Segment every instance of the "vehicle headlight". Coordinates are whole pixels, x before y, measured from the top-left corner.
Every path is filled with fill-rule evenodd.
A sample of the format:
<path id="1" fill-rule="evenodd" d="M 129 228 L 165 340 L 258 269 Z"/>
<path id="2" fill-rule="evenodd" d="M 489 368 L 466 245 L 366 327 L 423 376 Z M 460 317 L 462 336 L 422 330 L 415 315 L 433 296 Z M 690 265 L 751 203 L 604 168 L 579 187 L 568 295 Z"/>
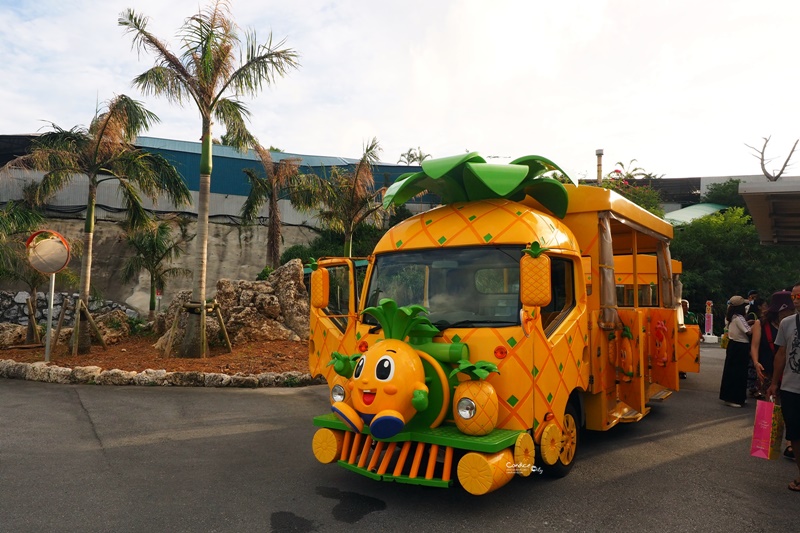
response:
<path id="1" fill-rule="evenodd" d="M 343 386 L 339 384 L 337 384 L 332 387 L 331 392 L 331 397 L 334 402 L 339 402 L 344 401 L 345 397 L 345 390 Z"/>
<path id="2" fill-rule="evenodd" d="M 475 414 L 476 410 L 476 406 L 475 402 L 471 399 L 467 398 L 463 398 L 458 401 L 457 408 L 458 415 L 462 418 L 467 420 L 472 418 Z"/>

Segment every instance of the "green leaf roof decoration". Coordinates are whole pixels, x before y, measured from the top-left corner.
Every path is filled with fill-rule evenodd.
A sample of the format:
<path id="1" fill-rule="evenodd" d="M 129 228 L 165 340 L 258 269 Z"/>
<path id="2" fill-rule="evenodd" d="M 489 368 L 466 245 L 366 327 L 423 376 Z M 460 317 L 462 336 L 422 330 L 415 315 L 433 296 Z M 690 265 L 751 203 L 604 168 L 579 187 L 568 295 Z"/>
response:
<path id="1" fill-rule="evenodd" d="M 388 188 L 383 200 L 384 207 L 403 204 L 412 198 L 427 191 L 439 195 L 445 204 L 479 200 L 503 198 L 518 201 L 529 195 L 557 217 L 564 218 L 568 205 L 568 194 L 563 184 L 554 179 L 541 177 L 544 173 L 557 170 L 565 174 L 563 170 L 550 160 L 540 156 L 523 156 L 507 164 L 489 164 L 476 151 L 466 154 L 423 161 L 421 172 L 403 174 Z"/>
<path id="2" fill-rule="evenodd" d="M 316 259 L 310 256 L 309 260 L 310 262 L 304 266 L 311 269 L 312 271 L 316 271 L 317 270 L 319 266 Z"/>
<path id="3" fill-rule="evenodd" d="M 535 259 L 539 257 L 543 253 L 550 250 L 550 248 L 545 248 L 541 247 L 538 241 L 534 241 L 529 248 L 522 249 L 522 252 L 529 255 Z"/>
<path id="4" fill-rule="evenodd" d="M 416 305 L 398 307 L 396 302 L 388 297 L 380 300 L 378 306 L 364 309 L 363 313 L 373 316 L 380 324 L 384 333 L 384 338 L 389 339 L 405 340 L 409 336 L 416 338 L 431 338 L 440 332 L 426 316 L 418 316 L 422 313 L 429 313 L 424 306 Z"/>

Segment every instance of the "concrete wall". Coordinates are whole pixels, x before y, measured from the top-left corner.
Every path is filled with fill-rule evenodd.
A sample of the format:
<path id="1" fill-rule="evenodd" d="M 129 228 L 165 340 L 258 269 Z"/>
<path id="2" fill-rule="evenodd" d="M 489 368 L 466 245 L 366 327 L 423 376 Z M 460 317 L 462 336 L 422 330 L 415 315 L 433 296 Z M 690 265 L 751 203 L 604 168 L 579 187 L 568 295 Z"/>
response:
<path id="1" fill-rule="evenodd" d="M 213 296 L 217 281 L 221 279 L 233 279 L 254 280 L 266 263 L 266 226 L 256 226 L 245 228 L 230 224 L 210 223 L 209 228 L 207 271 L 207 285 L 208 297 Z M 138 280 L 125 283 L 122 278 L 123 264 L 133 254 L 122 238 L 122 232 L 114 222 L 98 221 L 95 230 L 92 275 L 92 286 L 101 293 L 103 299 L 123 303 L 146 316 L 149 304 L 149 275 L 144 271 Z M 51 219 L 46 228 L 59 232 L 69 240 L 82 241 L 84 221 L 75 219 Z M 314 239 L 316 233 L 303 227 L 284 226 L 282 250 L 296 244 L 305 244 Z M 178 291 L 192 288 L 191 279 L 177 279 L 168 282 L 162 301 L 162 308 L 166 307 Z M 194 270 L 194 256 L 198 243 L 194 240 L 187 245 L 187 253 L 173 265 Z M 0 290 L 21 291 L 24 287 L 0 281 Z M 74 257 L 69 265 L 76 273 L 80 273 L 80 260 Z M 196 233 L 196 223 L 190 223 L 187 230 L 191 234 Z M 65 291 L 72 293 L 75 289 L 56 286 L 56 292 Z"/>

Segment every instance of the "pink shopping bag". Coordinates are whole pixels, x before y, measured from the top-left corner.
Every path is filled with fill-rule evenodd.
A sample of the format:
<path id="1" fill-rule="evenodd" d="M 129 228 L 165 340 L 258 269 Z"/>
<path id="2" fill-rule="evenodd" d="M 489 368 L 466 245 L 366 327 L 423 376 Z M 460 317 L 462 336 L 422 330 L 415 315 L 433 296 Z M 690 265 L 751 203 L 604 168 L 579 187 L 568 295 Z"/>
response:
<path id="1" fill-rule="evenodd" d="M 750 456 L 771 460 L 775 460 L 779 458 L 781 454 L 781 446 L 784 430 L 784 424 L 780 406 L 770 401 L 766 401 L 758 400 L 757 403 L 753 434 Z"/>

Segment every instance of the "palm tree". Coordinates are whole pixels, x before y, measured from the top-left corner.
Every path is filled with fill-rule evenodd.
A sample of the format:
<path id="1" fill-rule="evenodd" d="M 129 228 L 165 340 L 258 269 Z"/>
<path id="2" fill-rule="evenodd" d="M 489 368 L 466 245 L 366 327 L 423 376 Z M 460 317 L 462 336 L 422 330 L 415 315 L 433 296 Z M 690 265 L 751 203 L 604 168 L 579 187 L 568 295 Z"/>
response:
<path id="1" fill-rule="evenodd" d="M 413 148 L 409 148 L 408 152 L 401 153 L 400 157 L 398 161 L 398 164 L 402 163 L 409 166 L 416 161 L 416 153 Z"/>
<path id="2" fill-rule="evenodd" d="M 80 298 L 88 308 L 90 289 L 96 199 L 98 186 L 105 181 L 116 180 L 124 202 L 126 219 L 129 227 L 137 227 L 149 220 L 140 195 L 144 194 L 155 203 L 163 191 L 176 207 L 190 203 L 190 193 L 178 172 L 163 157 L 137 149 L 131 144 L 139 134 L 159 119 L 138 102 L 120 94 L 108 102 L 104 112 L 96 114 L 88 129 L 78 126 L 65 130 L 52 123 L 53 130 L 43 134 L 33 141 L 29 154 L 17 158 L 6 165 L 11 168 L 45 172 L 36 192 L 35 202 L 42 204 L 59 191 L 69 186 L 76 176 L 85 175 L 89 182 L 84 231 L 83 251 L 79 290 Z M 89 353 L 92 346 L 88 328 L 82 316 L 78 349 L 81 354 Z"/>
<path id="3" fill-rule="evenodd" d="M 380 222 L 382 213 L 379 199 L 384 189 L 374 190 L 373 166 L 378 160 L 378 154 L 381 150 L 377 139 L 373 138 L 364 148 L 363 154 L 352 172 L 347 172 L 337 167 L 332 168 L 329 176 L 321 178 L 315 175 L 308 175 L 309 179 L 294 189 L 293 204 L 301 210 L 319 210 L 318 218 L 325 227 L 343 233 L 345 238 L 344 255 L 348 257 L 352 256 L 352 246 L 354 230 L 364 222 Z"/>
<path id="4" fill-rule="evenodd" d="M 169 278 L 191 277 L 191 269 L 167 266 L 174 260 L 180 257 L 185 251 L 185 246 L 195 235 L 186 235 L 185 224 L 180 224 L 180 236 L 173 237 L 171 225 L 167 220 L 141 228 L 132 230 L 125 228 L 125 241 L 135 250 L 135 255 L 126 260 L 123 269 L 123 279 L 127 282 L 137 278 L 143 269 L 150 274 L 150 295 L 148 320 L 153 322 L 156 308 L 156 290 L 163 291 Z"/>
<path id="5" fill-rule="evenodd" d="M 148 18 L 140 15 L 129 9 L 121 14 L 118 23 L 133 35 L 133 44 L 138 50 L 154 53 L 156 65 L 134 79 L 134 84 L 146 94 L 166 97 L 168 101 L 182 105 L 186 100 L 192 100 L 200 112 L 202 124 L 198 214 L 198 237 L 192 303 L 200 304 L 206 301 L 206 272 L 210 186 L 212 169 L 212 118 L 224 124 L 228 142 L 238 148 L 255 145 L 254 140 L 244 124 L 249 112 L 243 103 L 237 99 L 241 96 L 254 96 L 266 85 L 272 85 L 276 76 L 283 76 L 291 69 L 298 66 L 296 53 L 290 49 L 282 49 L 283 41 L 273 46 L 271 33 L 266 44 L 258 44 L 254 31 L 247 31 L 243 50 L 227 1 L 218 0 L 209 7 L 186 20 L 181 30 L 182 54 L 178 56 L 168 48 L 167 44 L 147 31 Z M 184 343 L 178 355 L 182 357 L 204 357 L 207 346 L 199 340 L 205 337 L 205 323 L 198 314 L 191 314 Z"/>
<path id="6" fill-rule="evenodd" d="M 293 187 L 302 181 L 307 181 L 306 177 L 299 174 L 300 158 L 289 158 L 281 160 L 276 167 L 273 162 L 269 151 L 257 143 L 255 150 L 261 161 L 264 177 L 252 169 L 243 169 L 251 185 L 251 190 L 241 209 L 242 224 L 247 225 L 253 224 L 256 220 L 259 211 L 268 200 L 269 206 L 269 216 L 267 228 L 267 252 L 266 265 L 273 269 L 278 268 L 280 262 L 281 224 L 280 211 L 278 202 L 280 198 L 293 195 Z"/>
<path id="7" fill-rule="evenodd" d="M 11 266 L 15 257 L 20 251 L 21 235 L 34 230 L 42 223 L 43 219 L 39 213 L 31 209 L 23 203 L 10 201 L 0 209 L 0 268 L 7 268 Z"/>
<path id="8" fill-rule="evenodd" d="M 406 152 L 402 153 L 399 158 L 398 163 L 403 163 L 407 165 L 411 165 L 415 163 L 421 164 L 422 162 L 431 157 L 431 155 L 423 152 L 419 146 L 416 150 L 411 148 Z"/>

